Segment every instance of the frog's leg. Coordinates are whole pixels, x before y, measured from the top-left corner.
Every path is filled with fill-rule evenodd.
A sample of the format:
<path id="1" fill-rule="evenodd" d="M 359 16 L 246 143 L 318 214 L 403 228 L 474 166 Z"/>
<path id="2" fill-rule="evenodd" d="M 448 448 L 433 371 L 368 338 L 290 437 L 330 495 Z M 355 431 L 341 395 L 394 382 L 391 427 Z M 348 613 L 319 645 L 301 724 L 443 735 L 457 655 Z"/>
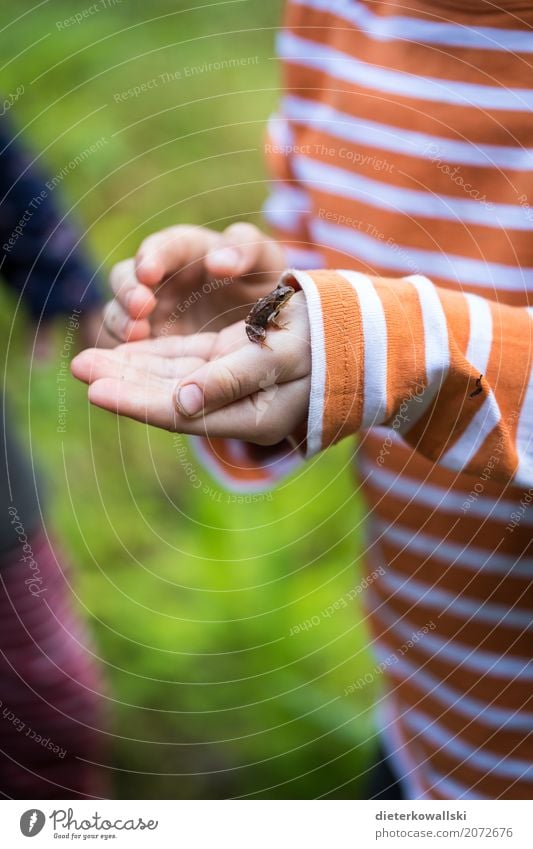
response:
<path id="1" fill-rule="evenodd" d="M 260 345 L 262 347 L 266 347 L 270 350 L 272 350 L 266 341 L 266 330 L 260 327 L 256 327 L 252 325 L 246 324 L 245 327 L 246 333 L 250 341 Z"/>
<path id="2" fill-rule="evenodd" d="M 269 325 L 278 329 L 285 329 L 288 327 L 288 323 L 281 323 L 277 320 L 279 313 L 279 307 L 269 315 L 267 321 Z"/>

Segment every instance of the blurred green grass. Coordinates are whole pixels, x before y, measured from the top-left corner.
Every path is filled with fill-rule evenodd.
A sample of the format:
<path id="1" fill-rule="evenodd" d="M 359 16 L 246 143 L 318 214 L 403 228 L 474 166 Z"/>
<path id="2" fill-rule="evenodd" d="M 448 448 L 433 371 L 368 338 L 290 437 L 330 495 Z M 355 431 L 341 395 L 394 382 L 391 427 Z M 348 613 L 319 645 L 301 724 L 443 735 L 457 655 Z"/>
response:
<path id="1" fill-rule="evenodd" d="M 79 604 L 94 631 L 113 699 L 113 755 L 117 795 L 129 798 L 223 798 L 241 795 L 270 798 L 357 797 L 362 788 L 358 775 L 371 757 L 373 685 L 353 697 L 343 696 L 343 689 L 372 666 L 358 604 L 352 601 L 329 618 L 320 612 L 346 594 L 357 580 L 362 506 L 354 492 L 349 467 L 350 446 L 340 446 L 308 465 L 270 494 L 249 503 L 234 503 L 191 455 L 195 479 L 180 460 L 180 439 L 88 408 L 84 387 L 68 382 L 66 433 L 57 434 L 57 362 L 28 369 L 31 335 L 21 315 L 13 320 L 13 301 L 3 296 L 3 336 L 12 401 L 35 459 L 45 469 L 49 492 L 48 519 L 76 565 Z M 219 228 L 241 218 L 259 223 L 266 187 L 261 147 L 265 119 L 275 105 L 279 83 L 273 45 L 281 4 L 248 0 L 188 7 L 187 2 L 116 3 L 66 28 L 61 22 L 85 7 L 57 0 L 33 8 L 24 3 L 0 13 L 6 48 L 1 89 L 7 94 L 23 84 L 26 90 L 11 112 L 24 140 L 39 153 L 39 160 L 52 176 L 99 139 L 106 140 L 61 180 L 62 200 L 83 225 L 94 258 L 106 273 L 113 262 L 131 254 L 146 234 L 174 222 L 191 222 Z M 249 57 L 254 61 L 245 67 L 186 72 L 201 65 Z M 123 96 L 126 91 L 156 78 L 158 83 L 138 96 Z M 315 616 L 320 623 L 291 637 L 291 628 Z M 60 321 L 56 338 L 58 355 L 66 332 Z"/>

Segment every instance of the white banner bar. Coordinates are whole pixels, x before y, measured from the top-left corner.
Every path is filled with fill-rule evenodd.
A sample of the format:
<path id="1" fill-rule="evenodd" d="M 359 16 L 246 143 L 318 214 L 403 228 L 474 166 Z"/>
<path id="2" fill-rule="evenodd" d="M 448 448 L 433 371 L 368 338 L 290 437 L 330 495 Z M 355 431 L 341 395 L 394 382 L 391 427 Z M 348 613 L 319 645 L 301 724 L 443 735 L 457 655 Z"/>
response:
<path id="1" fill-rule="evenodd" d="M 529 801 L 443 802 L 305 801 L 116 801 L 3 801 L 1 809 L 1 845 L 9 849 L 20 846 L 47 847 L 68 844 L 127 847 L 183 847 L 187 849 L 321 849 L 366 849 L 370 847 L 419 849 L 493 847 L 505 847 L 509 849 L 531 849 L 533 841 Z"/>

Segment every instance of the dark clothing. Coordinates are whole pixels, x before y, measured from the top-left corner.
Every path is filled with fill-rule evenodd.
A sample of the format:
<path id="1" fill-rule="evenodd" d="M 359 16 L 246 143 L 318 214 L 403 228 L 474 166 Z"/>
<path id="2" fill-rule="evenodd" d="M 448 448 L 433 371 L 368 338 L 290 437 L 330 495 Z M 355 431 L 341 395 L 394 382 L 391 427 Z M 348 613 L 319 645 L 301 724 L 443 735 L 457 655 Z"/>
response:
<path id="1" fill-rule="evenodd" d="M 15 436 L 9 419 L 2 410 L 2 435 L 0 444 L 0 569 L 3 556 L 12 549 L 19 546 L 19 533 L 16 529 L 21 525 L 24 533 L 29 536 L 35 533 L 40 526 L 41 519 L 40 512 L 43 506 L 41 502 L 42 489 L 30 462 Z M 10 513 L 14 508 L 17 514 Z"/>
<path id="2" fill-rule="evenodd" d="M 101 301 L 99 281 L 78 243 L 80 235 L 60 210 L 57 182 L 32 163 L 33 156 L 26 152 L 14 136 L 14 130 L 4 116 L 0 121 L 0 275 L 6 284 L 21 294 L 21 299 L 31 315 L 37 321 L 78 310 L 82 312 L 95 308 Z M 2 398 L 2 433 L 0 449 L 0 555 L 18 543 L 7 511 L 10 506 L 15 507 L 27 534 L 33 533 L 39 526 L 41 506 L 33 469 L 16 441 L 10 424 L 5 415 L 5 399 Z"/>
<path id="3" fill-rule="evenodd" d="M 374 764 L 368 776 L 366 798 L 370 800 L 403 800 L 406 798 L 401 785 L 393 772 L 390 760 L 381 747 L 378 750 Z"/>
<path id="4" fill-rule="evenodd" d="M 55 549 L 41 527 L 42 506 L 32 464 L 6 420 L 5 399 L 0 393 L 3 414 L 0 458 L 0 690 L 3 707 L 0 722 L 0 796 L 19 799 L 88 798 L 110 795 L 104 773 L 89 761 L 106 761 L 105 697 L 90 643 L 79 620 L 62 554 Z M 0 118 L 0 273 L 6 283 L 17 291 L 36 322 L 62 313 L 80 319 L 80 314 L 95 307 L 101 301 L 93 272 L 77 244 L 78 235 L 58 210 L 59 191 L 53 177 L 46 178 L 14 139 L 7 120 Z"/>
<path id="5" fill-rule="evenodd" d="M 94 272 L 78 244 L 79 234 L 69 221 L 69 215 L 63 216 L 58 204 L 59 189 L 55 186 L 53 177 L 47 176 L 32 162 L 33 157 L 27 153 L 13 137 L 13 129 L 5 118 L 0 119 L 0 272 L 8 285 L 21 292 L 25 304 L 31 314 L 37 318 L 70 313 L 75 308 L 85 311 L 95 307 L 101 298 Z"/>
<path id="6" fill-rule="evenodd" d="M 39 532 L 9 557 L 3 559 L 0 570 L 0 688 L 2 703 L 0 718 L 0 798 L 29 799 L 72 799 L 110 796 L 109 771 L 99 769 L 96 764 L 107 760 L 107 717 L 105 687 L 95 660 L 94 648 L 78 615 L 68 567 L 61 549 L 49 541 L 43 532 Z"/>

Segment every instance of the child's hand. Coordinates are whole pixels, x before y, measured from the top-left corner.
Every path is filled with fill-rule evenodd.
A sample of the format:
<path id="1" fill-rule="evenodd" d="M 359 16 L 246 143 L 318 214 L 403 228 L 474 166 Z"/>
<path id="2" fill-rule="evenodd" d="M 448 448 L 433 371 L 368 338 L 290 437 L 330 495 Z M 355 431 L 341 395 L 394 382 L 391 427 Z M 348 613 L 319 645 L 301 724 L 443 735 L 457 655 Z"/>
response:
<path id="1" fill-rule="evenodd" d="M 285 266 L 284 252 L 281 246 L 251 224 L 239 223 L 229 227 L 222 233 L 200 227 L 186 226 L 171 227 L 147 238 L 142 244 L 135 258 L 118 263 L 112 270 L 110 281 L 115 297 L 106 307 L 106 326 L 117 340 L 132 341 L 157 336 L 217 330 L 245 317 L 247 309 L 251 303 L 271 290 Z"/>
<path id="2" fill-rule="evenodd" d="M 271 349 L 254 344 L 247 339 L 243 322 L 239 322 L 217 333 L 205 333 L 188 336 L 176 336 L 125 344 L 111 351 L 92 349 L 83 352 L 72 361 L 72 371 L 76 377 L 90 384 L 89 400 L 97 406 L 171 431 L 215 437 L 233 437 L 265 445 L 274 444 L 290 435 L 306 421 L 309 400 L 311 360 L 308 314 L 303 293 L 297 293 L 283 310 L 283 318 L 288 324 L 287 330 L 268 330 L 267 341 Z"/>

